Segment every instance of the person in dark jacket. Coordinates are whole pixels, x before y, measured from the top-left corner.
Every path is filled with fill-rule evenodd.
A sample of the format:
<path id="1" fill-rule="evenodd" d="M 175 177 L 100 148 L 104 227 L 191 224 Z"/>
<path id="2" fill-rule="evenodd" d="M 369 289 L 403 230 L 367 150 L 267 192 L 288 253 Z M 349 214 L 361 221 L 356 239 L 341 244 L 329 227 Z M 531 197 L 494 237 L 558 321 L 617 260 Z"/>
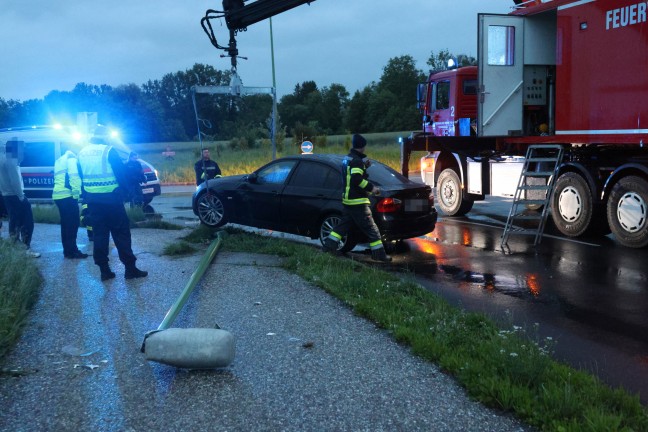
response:
<path id="1" fill-rule="evenodd" d="M 131 152 L 125 165 L 127 175 L 129 190 L 129 200 L 131 208 L 137 206 L 142 206 L 144 201 L 141 186 L 142 183 L 146 183 L 146 177 L 141 164 L 138 159 L 138 154 L 135 152 Z"/>
<path id="2" fill-rule="evenodd" d="M 89 144 L 78 153 L 79 169 L 84 191 L 84 202 L 88 204 L 89 213 L 92 223 L 94 238 L 93 256 L 95 264 L 100 268 L 102 281 L 114 278 L 115 274 L 109 266 L 109 241 L 111 234 L 116 247 L 120 261 L 125 265 L 125 279 L 146 277 L 149 273 L 136 268 L 137 259 L 132 250 L 132 245 L 129 219 L 124 208 L 124 191 L 128 190 L 125 165 L 114 148 L 109 145 L 105 131 L 99 127 Z"/>
<path id="3" fill-rule="evenodd" d="M 196 178 L 196 185 L 200 185 L 202 183 L 206 180 L 221 176 L 221 171 L 218 165 L 215 161 L 211 160 L 210 155 L 209 149 L 202 149 L 202 158 L 195 163 L 194 167 Z"/>
<path id="4" fill-rule="evenodd" d="M 369 194 L 381 195 L 381 189 L 370 182 L 366 171 L 370 164 L 369 160 L 365 160 L 367 156 L 364 153 L 367 143 L 363 135 L 355 134 L 352 139 L 352 148 L 344 160 L 344 168 L 345 184 L 342 201 L 344 209 L 344 213 L 340 222 L 331 232 L 329 236 L 325 239 L 324 250 L 328 252 L 336 253 L 339 247 L 340 241 L 354 228 L 360 229 L 369 240 L 373 260 L 384 262 L 389 262 L 393 259 L 386 254 L 379 230 L 375 223 L 371 212 Z"/>

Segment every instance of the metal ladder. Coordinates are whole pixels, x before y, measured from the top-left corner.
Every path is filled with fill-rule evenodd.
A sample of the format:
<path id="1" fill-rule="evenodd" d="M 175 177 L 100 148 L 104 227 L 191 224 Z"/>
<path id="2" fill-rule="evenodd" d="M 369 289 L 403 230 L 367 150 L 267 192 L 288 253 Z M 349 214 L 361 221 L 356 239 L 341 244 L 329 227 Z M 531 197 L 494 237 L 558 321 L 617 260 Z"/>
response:
<path id="1" fill-rule="evenodd" d="M 532 145 L 528 147 L 522 171 L 519 178 L 517 187 L 501 240 L 501 247 L 503 251 L 508 250 L 508 238 L 510 234 L 535 235 L 534 247 L 540 243 L 544 230 L 552 195 L 554 183 L 563 158 L 563 147 L 559 145 Z M 539 225 L 534 229 L 514 227 L 514 222 L 520 220 L 537 220 Z M 524 214 L 525 205 L 542 205 L 542 213 L 534 214 Z M 544 193 L 544 199 L 527 198 L 528 192 Z M 547 179 L 541 184 L 537 184 L 539 179 Z"/>

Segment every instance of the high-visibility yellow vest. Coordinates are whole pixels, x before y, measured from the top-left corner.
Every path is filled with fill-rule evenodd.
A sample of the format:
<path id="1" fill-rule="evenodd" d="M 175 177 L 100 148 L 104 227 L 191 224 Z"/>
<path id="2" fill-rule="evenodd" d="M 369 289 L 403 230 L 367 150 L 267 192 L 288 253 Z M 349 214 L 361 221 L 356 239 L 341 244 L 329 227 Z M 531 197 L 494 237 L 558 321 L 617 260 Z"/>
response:
<path id="1" fill-rule="evenodd" d="M 78 156 L 83 178 L 82 179 L 83 186 L 86 192 L 96 194 L 111 193 L 118 187 L 118 183 L 108 158 L 108 154 L 112 147 L 102 144 L 89 144 L 80 151 Z"/>
<path id="2" fill-rule="evenodd" d="M 56 160 L 54 167 L 54 184 L 52 196 L 53 200 L 58 200 L 73 197 L 75 200 L 79 198 L 81 191 L 81 180 L 79 176 L 76 157 L 73 152 L 68 150 L 60 158 Z"/>

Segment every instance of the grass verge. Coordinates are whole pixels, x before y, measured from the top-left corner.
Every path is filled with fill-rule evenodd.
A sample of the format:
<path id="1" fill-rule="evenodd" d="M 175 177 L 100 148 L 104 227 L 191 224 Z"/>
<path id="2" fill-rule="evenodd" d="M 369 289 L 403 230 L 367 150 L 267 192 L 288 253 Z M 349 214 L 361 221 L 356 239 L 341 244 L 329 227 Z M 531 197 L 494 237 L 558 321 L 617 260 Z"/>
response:
<path id="1" fill-rule="evenodd" d="M 0 239 L 0 360 L 4 357 L 9 348 L 14 344 L 20 334 L 22 326 L 30 310 L 37 298 L 42 282 L 42 277 L 33 259 L 25 255 L 23 247 L 8 240 Z"/>
<path id="2" fill-rule="evenodd" d="M 512 413 L 529 424 L 548 431 L 648 431 L 648 413 L 637 398 L 621 389 L 612 389 L 591 375 L 554 361 L 551 357 L 552 340 L 527 337 L 529 333 L 518 328 L 502 329 L 482 314 L 469 313 L 452 306 L 441 298 L 407 279 L 352 260 L 335 258 L 314 247 L 228 228 L 223 250 L 279 255 L 284 258 L 284 267 L 343 301 L 359 315 L 369 319 L 390 333 L 395 340 L 410 347 L 413 353 L 438 365 L 463 385 L 472 397 L 487 405 Z M 213 234 L 203 226 L 195 235 L 209 241 Z"/>

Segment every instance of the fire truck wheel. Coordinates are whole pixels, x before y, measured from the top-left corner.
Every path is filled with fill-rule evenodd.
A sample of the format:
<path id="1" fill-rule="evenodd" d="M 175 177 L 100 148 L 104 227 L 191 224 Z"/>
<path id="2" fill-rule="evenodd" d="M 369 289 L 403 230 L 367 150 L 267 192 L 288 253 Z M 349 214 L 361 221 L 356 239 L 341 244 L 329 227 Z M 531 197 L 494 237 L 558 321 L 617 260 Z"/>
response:
<path id="1" fill-rule="evenodd" d="M 566 236 L 575 237 L 583 234 L 588 230 L 593 213 L 592 198 L 589 188 L 583 177 L 578 174 L 572 172 L 568 172 L 561 175 L 556 181 L 553 196 L 551 202 L 552 217 L 555 225 L 560 232 Z"/>
<path id="2" fill-rule="evenodd" d="M 462 216 L 469 212 L 473 206 L 474 200 L 465 199 L 460 179 L 456 172 L 452 168 L 447 168 L 441 172 L 437 181 L 436 194 L 436 202 L 445 215 L 452 216 Z"/>
<path id="3" fill-rule="evenodd" d="M 625 246 L 635 248 L 640 248 L 648 246 L 648 183 L 645 179 L 635 176 L 629 176 L 620 180 L 612 189 L 608 203 L 607 210 L 608 223 L 612 232 L 619 243 Z"/>

